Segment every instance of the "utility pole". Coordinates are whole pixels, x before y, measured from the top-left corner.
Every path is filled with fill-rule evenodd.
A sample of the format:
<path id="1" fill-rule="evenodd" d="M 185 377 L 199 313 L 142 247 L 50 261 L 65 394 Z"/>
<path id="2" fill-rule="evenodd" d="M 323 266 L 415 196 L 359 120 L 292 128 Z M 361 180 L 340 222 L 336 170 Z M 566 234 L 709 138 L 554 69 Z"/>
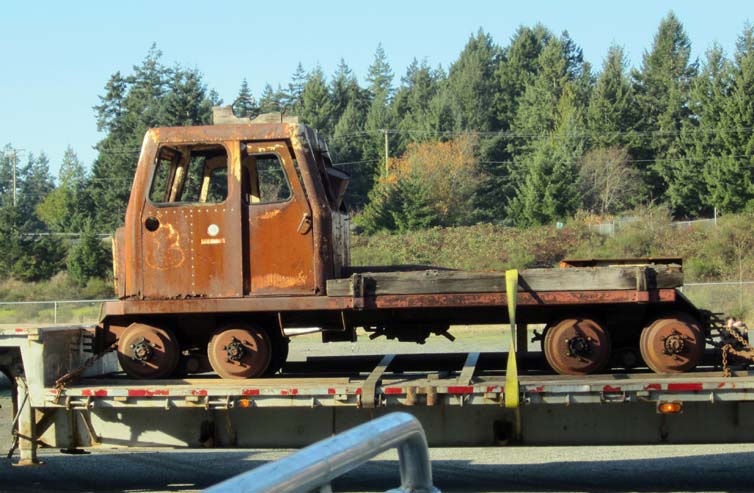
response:
<path id="1" fill-rule="evenodd" d="M 389 152 L 388 129 L 383 129 L 384 137 L 384 145 L 385 167 L 385 172 L 386 176 L 389 176 L 389 165 L 388 156 Z"/>
<path id="2" fill-rule="evenodd" d="M 12 186 L 13 188 L 12 193 L 13 207 L 16 207 L 17 203 L 17 165 L 18 153 L 23 151 L 23 149 L 11 149 L 11 151 L 6 153 L 6 157 L 12 160 Z"/>

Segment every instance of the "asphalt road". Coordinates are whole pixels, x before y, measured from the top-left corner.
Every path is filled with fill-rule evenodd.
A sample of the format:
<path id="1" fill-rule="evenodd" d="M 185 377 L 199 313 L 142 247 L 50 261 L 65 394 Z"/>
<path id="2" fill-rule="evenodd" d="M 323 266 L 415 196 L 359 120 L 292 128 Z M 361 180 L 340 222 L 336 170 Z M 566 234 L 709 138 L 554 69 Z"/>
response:
<path id="1" fill-rule="evenodd" d="M 626 491 L 751 491 L 754 483 L 754 445 L 718 446 L 695 446 L 555 447 L 539 447 L 431 449 L 435 483 L 443 492 L 516 492 L 575 491 L 579 492 Z M 147 452 L 143 449 L 129 452 L 100 451 L 86 456 L 68 456 L 55 452 L 41 453 L 45 465 L 33 468 L 14 468 L 5 460 L 0 467 L 0 490 L 11 492 L 54 491 L 76 492 L 85 491 L 109 492 L 196 491 L 290 452 L 253 450 L 204 452 L 164 450 Z M 333 486 L 335 491 L 371 492 L 397 487 L 399 483 L 397 453 L 388 452 L 337 480 Z"/>

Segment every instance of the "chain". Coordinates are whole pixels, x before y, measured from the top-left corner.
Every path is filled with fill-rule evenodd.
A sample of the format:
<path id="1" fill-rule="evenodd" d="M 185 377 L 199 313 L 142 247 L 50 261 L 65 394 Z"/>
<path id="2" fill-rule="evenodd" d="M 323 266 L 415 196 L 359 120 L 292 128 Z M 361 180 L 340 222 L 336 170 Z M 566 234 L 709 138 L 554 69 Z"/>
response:
<path id="1" fill-rule="evenodd" d="M 118 341 L 116 340 L 101 352 L 90 357 L 79 367 L 70 371 L 56 380 L 54 388 L 60 396 L 60 391 L 65 388 L 66 385 L 76 380 L 77 379 L 98 360 L 107 354 L 113 351 L 117 348 Z"/>
<path id="2" fill-rule="evenodd" d="M 723 377 L 727 378 L 732 376 L 730 368 L 728 365 L 728 354 L 754 362 L 754 349 L 744 337 L 740 334 L 736 328 L 732 326 L 725 327 L 726 332 L 734 338 L 741 346 L 743 350 L 735 349 L 729 342 L 721 347 L 722 357 Z"/>

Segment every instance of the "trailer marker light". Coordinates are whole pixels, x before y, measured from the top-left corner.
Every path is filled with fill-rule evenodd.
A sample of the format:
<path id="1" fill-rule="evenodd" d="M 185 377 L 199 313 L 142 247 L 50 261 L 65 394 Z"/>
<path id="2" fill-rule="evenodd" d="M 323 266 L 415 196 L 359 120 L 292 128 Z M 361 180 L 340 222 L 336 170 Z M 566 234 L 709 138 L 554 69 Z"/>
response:
<path id="1" fill-rule="evenodd" d="M 683 408 L 683 404 L 680 402 L 660 402 L 657 407 L 658 413 L 663 414 L 678 414 L 682 412 Z"/>
<path id="2" fill-rule="evenodd" d="M 239 407 L 243 408 L 247 408 L 251 407 L 251 401 L 248 399 L 243 398 L 238 401 Z"/>

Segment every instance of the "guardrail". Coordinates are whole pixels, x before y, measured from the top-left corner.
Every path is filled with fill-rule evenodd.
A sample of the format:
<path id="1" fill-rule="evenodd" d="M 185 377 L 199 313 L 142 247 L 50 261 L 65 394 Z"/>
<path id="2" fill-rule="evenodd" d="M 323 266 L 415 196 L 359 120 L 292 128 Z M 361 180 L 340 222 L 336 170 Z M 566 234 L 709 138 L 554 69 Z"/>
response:
<path id="1" fill-rule="evenodd" d="M 408 413 L 396 412 L 373 420 L 332 437 L 321 441 L 279 460 L 265 464 L 255 469 L 229 479 L 206 490 L 205 493 L 298 492 L 331 492 L 330 483 L 337 477 L 350 471 L 382 452 L 392 448 L 398 448 L 401 487 L 389 491 L 397 493 L 439 493 L 432 483 L 431 467 L 425 433 L 419 421 Z"/>

